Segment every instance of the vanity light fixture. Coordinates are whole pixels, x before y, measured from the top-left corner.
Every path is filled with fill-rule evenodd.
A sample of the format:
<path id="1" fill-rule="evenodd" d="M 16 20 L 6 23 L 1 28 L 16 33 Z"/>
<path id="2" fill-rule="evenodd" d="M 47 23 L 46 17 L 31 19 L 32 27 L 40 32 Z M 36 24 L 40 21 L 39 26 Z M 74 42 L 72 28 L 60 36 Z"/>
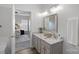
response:
<path id="1" fill-rule="evenodd" d="M 63 6 L 62 5 L 58 5 L 58 6 L 51 8 L 48 10 L 42 13 L 38 13 L 38 17 L 39 16 L 43 17 L 49 15 L 47 14 L 51 14 L 48 12 L 52 12 L 53 14 L 58 12 L 63 9 Z"/>
<path id="2" fill-rule="evenodd" d="M 43 17 L 48 15 L 48 12 L 46 11 L 42 13 L 40 13 L 37 15 Z"/>
<path id="3" fill-rule="evenodd" d="M 42 16 L 44 16 L 48 15 L 48 12 L 46 11 L 42 13 Z"/>
<path id="4" fill-rule="evenodd" d="M 59 6 L 51 8 L 50 11 L 54 13 L 56 13 L 64 8 L 60 5 Z"/>
<path id="5" fill-rule="evenodd" d="M 37 14 L 40 18 L 42 15 L 41 13 L 37 13 Z"/>

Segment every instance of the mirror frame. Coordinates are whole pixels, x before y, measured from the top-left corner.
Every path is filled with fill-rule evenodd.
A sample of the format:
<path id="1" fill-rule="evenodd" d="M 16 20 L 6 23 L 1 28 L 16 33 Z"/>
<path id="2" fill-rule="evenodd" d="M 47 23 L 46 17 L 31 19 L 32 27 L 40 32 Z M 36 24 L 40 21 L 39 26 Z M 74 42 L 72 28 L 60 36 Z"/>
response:
<path id="1" fill-rule="evenodd" d="M 43 17 L 43 27 L 44 31 L 46 31 L 45 26 L 45 18 L 51 16 L 55 16 L 55 27 L 56 31 L 54 31 L 58 33 L 58 14 L 52 14 L 54 15 L 50 15 Z"/>

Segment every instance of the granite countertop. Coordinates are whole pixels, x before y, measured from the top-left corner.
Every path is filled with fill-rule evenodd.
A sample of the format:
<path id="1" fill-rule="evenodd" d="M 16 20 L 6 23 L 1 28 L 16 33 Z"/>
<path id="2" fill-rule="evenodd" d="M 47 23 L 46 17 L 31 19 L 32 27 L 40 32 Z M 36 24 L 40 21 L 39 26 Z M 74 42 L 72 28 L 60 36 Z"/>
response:
<path id="1" fill-rule="evenodd" d="M 50 45 L 60 42 L 64 41 L 62 40 L 64 39 L 61 39 L 57 38 L 57 39 L 53 37 L 49 38 L 46 38 L 42 32 L 42 34 L 40 33 L 34 33 L 32 34 L 43 40 L 49 44 L 52 44 Z"/>

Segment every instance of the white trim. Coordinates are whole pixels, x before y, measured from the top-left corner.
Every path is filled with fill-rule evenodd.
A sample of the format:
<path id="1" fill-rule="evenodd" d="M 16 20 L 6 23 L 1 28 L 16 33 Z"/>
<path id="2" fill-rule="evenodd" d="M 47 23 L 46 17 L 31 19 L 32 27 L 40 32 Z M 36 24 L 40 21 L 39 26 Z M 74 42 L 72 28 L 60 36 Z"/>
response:
<path id="1" fill-rule="evenodd" d="M 15 54 L 15 6 L 13 4 L 12 8 L 13 6 L 12 11 L 12 32 L 13 30 L 11 37 L 11 41 L 12 45 L 11 43 L 12 47 L 11 46 L 12 50 L 11 49 L 12 52 L 10 53 Z"/>

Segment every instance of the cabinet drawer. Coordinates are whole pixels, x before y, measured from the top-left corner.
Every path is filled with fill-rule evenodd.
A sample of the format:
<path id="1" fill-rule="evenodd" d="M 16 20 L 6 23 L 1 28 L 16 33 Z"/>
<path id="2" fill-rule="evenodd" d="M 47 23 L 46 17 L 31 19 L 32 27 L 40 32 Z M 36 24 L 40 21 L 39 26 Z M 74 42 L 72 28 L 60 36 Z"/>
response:
<path id="1" fill-rule="evenodd" d="M 41 54 L 42 54 L 46 53 L 44 51 L 44 45 L 45 45 L 43 40 L 41 40 Z"/>
<path id="2" fill-rule="evenodd" d="M 63 42 L 58 42 L 60 43 L 57 43 L 53 45 L 52 45 L 51 49 L 52 47 L 51 52 L 51 53 L 56 54 L 62 54 L 63 52 Z"/>
<path id="3" fill-rule="evenodd" d="M 61 42 L 59 42 L 55 44 L 48 44 L 47 42 L 40 38 L 34 35 L 32 36 L 33 46 L 35 48 L 36 48 L 37 51 L 42 54 L 58 54 L 62 53 L 63 49 L 63 41 Z"/>

